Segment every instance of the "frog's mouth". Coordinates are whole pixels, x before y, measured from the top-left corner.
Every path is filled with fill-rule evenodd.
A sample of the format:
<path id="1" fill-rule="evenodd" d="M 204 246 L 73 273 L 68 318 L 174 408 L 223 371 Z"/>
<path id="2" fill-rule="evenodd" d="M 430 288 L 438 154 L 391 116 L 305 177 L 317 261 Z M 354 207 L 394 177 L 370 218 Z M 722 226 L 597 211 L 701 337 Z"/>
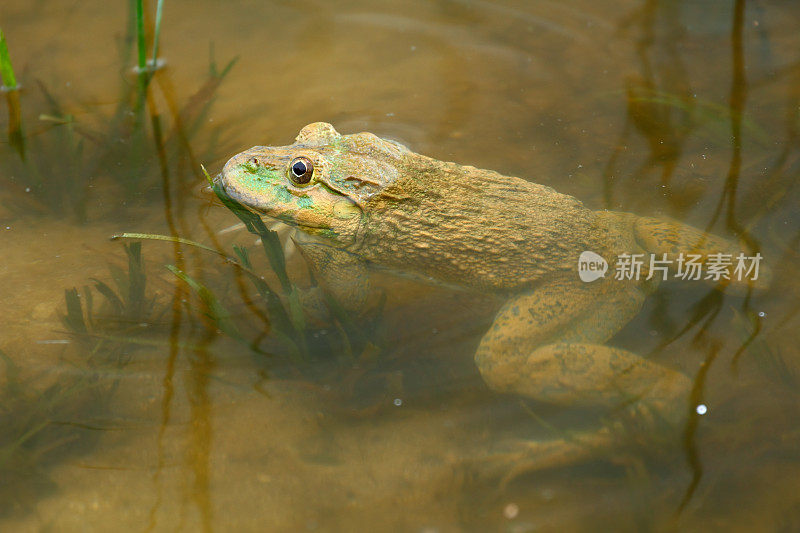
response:
<path id="1" fill-rule="evenodd" d="M 298 230 L 303 233 L 314 236 L 330 237 L 332 230 L 330 226 L 325 224 L 317 223 L 311 221 L 299 220 L 293 216 L 290 212 L 286 211 L 277 213 L 260 207 L 249 207 L 252 211 L 272 220 Z"/>

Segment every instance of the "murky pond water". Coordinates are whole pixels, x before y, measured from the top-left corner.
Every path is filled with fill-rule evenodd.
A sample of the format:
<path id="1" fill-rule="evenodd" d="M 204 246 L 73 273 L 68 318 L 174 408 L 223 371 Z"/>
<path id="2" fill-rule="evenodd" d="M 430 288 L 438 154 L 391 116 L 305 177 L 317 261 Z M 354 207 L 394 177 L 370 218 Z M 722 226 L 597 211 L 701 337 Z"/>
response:
<path id="1" fill-rule="evenodd" d="M 690 529 L 791 531 L 800 528 L 800 271 L 797 267 L 800 238 L 800 5 L 790 3 L 436 1 L 360 2 L 165 2 L 158 55 L 167 61 L 142 92 L 132 68 L 137 63 L 129 7 L 123 2 L 5 2 L 0 5 L 0 21 L 22 91 L 3 94 L 0 148 L 0 305 L 0 530 L 296 530 L 505 531 Z M 473 355 L 503 300 L 381 273 L 373 275 L 386 300 L 372 314 L 299 327 L 289 297 L 267 306 L 259 276 L 279 294 L 283 285 L 263 249 L 207 186 L 199 164 L 216 174 L 230 156 L 253 145 L 289 145 L 304 124 L 329 121 L 342 133 L 369 131 L 432 157 L 518 176 L 577 197 L 589 207 L 668 217 L 749 245 L 772 273 L 767 289 L 736 293 L 698 282 L 664 282 L 636 316 L 608 342 L 688 376 L 692 389 L 673 407 L 682 414 L 678 424 L 637 415 L 625 407 L 557 406 L 489 389 L 473 363 Z M 614 445 L 553 466 L 519 450 L 554 441 L 573 442 L 598 429 L 612 433 Z M 108 238 L 128 231 L 194 240 L 227 256 L 249 253 L 250 270 L 191 243 Z M 303 259 L 284 237 L 289 285 L 307 288 L 312 282 Z M 295 337 L 281 337 L 280 312 Z"/>

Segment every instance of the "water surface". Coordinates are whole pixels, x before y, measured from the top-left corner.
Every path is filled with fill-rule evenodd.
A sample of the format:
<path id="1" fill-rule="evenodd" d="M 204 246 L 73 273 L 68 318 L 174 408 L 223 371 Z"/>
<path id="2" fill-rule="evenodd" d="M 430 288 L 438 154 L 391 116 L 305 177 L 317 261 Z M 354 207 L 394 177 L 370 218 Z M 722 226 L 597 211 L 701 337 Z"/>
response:
<path id="1" fill-rule="evenodd" d="M 167 64 L 151 81 L 140 136 L 113 124 L 126 87 L 135 87 L 134 56 L 126 54 L 127 6 L 111 2 L 4 1 L 0 19 L 21 84 L 26 163 L 6 135 L 9 114 L 1 113 L 0 212 L 3 258 L 0 264 L 2 421 L 7 430 L 0 457 L 0 528 L 18 530 L 323 530 L 384 529 L 417 531 L 666 529 L 793 530 L 800 528 L 800 368 L 798 328 L 798 107 L 800 100 L 800 7 L 788 2 L 747 3 L 450 1 L 344 2 L 166 2 L 160 50 Z M 128 260 L 121 243 L 107 238 L 125 231 L 181 236 L 230 254 L 235 243 L 249 248 L 256 267 L 275 283 L 254 236 L 230 227 L 238 222 L 205 187 L 199 163 L 216 173 L 232 154 L 253 145 L 289 144 L 303 124 L 330 121 L 341 132 L 371 131 L 430 156 L 516 175 L 576 196 L 590 207 L 666 216 L 746 242 L 762 253 L 774 276 L 769 290 L 747 296 L 726 294 L 700 284 L 665 284 L 611 342 L 685 373 L 695 383 L 683 425 L 646 440 L 631 427 L 631 444 L 588 464 L 521 475 L 508 482 L 480 475 L 504 442 L 545 439 L 606 422 L 610 413 L 559 408 L 492 393 L 480 379 L 471 357 L 499 302 L 386 277 L 387 304 L 380 322 L 363 327 L 370 341 L 353 355 L 318 331 L 311 362 L 297 364 L 277 348 L 256 295 L 243 273 L 207 251 L 148 240 L 142 248 L 152 312 L 132 314 L 140 321 L 93 324 L 94 337 L 77 337 L 63 322 L 66 289 L 90 287 L 98 317 L 105 312 L 93 278 L 115 287 L 109 265 L 126 272 Z M 175 264 L 215 292 L 248 342 L 237 342 L 208 320 L 194 292 L 164 267 Z M 207 84 L 211 43 L 218 71 L 238 57 L 225 78 Z M 309 281 L 298 254 L 289 257 L 289 272 L 301 285 Z M 42 183 L 29 188 L 31 163 Z M 214 101 L 203 115 L 193 103 Z M 252 340 L 270 357 L 247 347 Z"/>

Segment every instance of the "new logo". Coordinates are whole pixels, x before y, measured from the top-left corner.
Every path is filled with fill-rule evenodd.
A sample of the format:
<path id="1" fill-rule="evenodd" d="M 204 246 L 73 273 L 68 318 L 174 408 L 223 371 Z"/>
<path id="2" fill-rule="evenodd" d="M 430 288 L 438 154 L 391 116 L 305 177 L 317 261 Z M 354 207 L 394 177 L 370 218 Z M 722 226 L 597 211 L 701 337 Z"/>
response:
<path id="1" fill-rule="evenodd" d="M 604 277 L 608 269 L 608 263 L 603 257 L 592 251 L 585 251 L 580 254 L 578 262 L 578 273 L 581 280 L 588 283 Z"/>

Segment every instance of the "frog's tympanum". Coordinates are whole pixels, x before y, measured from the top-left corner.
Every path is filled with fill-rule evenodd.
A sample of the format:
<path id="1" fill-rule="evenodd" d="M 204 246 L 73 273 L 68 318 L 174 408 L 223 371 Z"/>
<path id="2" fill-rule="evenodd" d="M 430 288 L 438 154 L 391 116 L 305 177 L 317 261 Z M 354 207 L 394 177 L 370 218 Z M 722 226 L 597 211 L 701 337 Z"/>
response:
<path id="1" fill-rule="evenodd" d="M 367 270 L 371 266 L 403 272 L 444 284 L 498 295 L 505 302 L 478 346 L 474 359 L 485 382 L 494 390 L 558 404 L 608 406 L 635 414 L 638 420 L 665 420 L 679 425 L 687 412 L 691 382 L 685 374 L 605 343 L 638 313 L 646 296 L 654 290 L 663 274 L 649 276 L 647 259 L 651 254 L 676 266 L 679 253 L 701 255 L 701 263 L 714 253 L 739 253 L 739 248 L 728 241 L 674 221 L 619 212 L 590 210 L 576 199 L 539 184 L 477 168 L 436 160 L 413 152 L 398 143 L 367 133 L 341 135 L 328 123 L 313 123 L 303 128 L 292 145 L 280 147 L 254 147 L 229 159 L 219 179 L 229 196 L 259 212 L 299 229 L 297 242 L 323 288 L 345 306 L 357 312 L 365 307 L 370 291 Z M 615 443 L 609 426 L 597 431 L 544 442 L 531 442 L 515 457 L 535 468 L 562 465 L 586 458 L 599 448 Z M 612 263 L 623 254 L 646 254 L 640 276 L 616 280 L 612 269 L 594 282 L 581 281 L 578 271 L 579 256 L 588 250 Z"/>

